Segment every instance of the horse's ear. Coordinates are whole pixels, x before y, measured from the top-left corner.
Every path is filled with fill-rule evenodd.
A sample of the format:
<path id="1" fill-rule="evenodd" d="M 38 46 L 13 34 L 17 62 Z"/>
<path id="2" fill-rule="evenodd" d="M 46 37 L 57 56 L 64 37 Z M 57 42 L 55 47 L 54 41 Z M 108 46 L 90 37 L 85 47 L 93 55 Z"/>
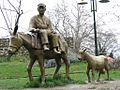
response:
<path id="1" fill-rule="evenodd" d="M 88 49 L 84 49 L 83 52 L 84 52 Z"/>
<path id="2" fill-rule="evenodd" d="M 18 25 L 20 17 L 23 13 L 22 9 L 21 12 L 18 13 L 18 16 L 16 20 L 14 30 L 13 35 L 16 35 L 18 29 Z"/>
<path id="3" fill-rule="evenodd" d="M 13 30 L 13 35 L 16 35 L 18 29 L 18 25 L 15 25 L 14 32 Z"/>

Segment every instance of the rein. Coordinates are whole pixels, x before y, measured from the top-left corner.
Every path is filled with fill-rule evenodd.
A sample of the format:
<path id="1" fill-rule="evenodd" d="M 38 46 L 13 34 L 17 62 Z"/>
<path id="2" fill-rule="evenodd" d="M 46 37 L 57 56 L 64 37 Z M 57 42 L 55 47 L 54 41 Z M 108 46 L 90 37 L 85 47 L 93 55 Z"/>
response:
<path id="1" fill-rule="evenodd" d="M 10 47 L 17 49 L 16 50 L 16 52 L 19 48 L 16 46 L 11 46 L 13 45 L 9 46 Z"/>

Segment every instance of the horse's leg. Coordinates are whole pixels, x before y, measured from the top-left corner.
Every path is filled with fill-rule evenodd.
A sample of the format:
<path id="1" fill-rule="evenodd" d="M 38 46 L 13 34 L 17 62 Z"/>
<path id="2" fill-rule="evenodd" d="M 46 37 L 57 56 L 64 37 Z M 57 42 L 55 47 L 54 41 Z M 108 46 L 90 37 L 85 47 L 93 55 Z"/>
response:
<path id="1" fill-rule="evenodd" d="M 107 80 L 110 80 L 109 74 L 109 70 L 110 69 L 106 68 L 105 69 L 107 73 Z"/>
<path id="2" fill-rule="evenodd" d="M 35 59 L 32 59 L 32 57 L 27 67 L 28 77 L 29 75 L 29 80 L 32 81 L 33 79 L 31 70 L 32 70 L 33 65 L 35 61 Z"/>
<path id="3" fill-rule="evenodd" d="M 88 82 L 91 82 L 89 73 L 90 71 L 90 69 L 88 65 L 87 68 L 86 73 L 88 78 Z"/>
<path id="4" fill-rule="evenodd" d="M 55 59 L 57 66 L 56 65 L 56 70 L 55 70 L 53 78 L 55 78 L 55 77 L 57 74 L 61 66 L 61 58 L 60 57 Z"/>
<path id="5" fill-rule="evenodd" d="M 70 71 L 70 63 L 68 62 L 67 55 L 66 54 L 62 54 L 62 58 L 66 66 L 66 75 L 67 79 L 70 79 L 69 73 Z"/>
<path id="6" fill-rule="evenodd" d="M 99 81 L 101 73 L 101 71 L 99 71 L 98 77 L 97 81 Z"/>
<path id="7" fill-rule="evenodd" d="M 109 68 L 108 63 L 105 65 L 105 69 L 107 73 L 107 80 L 110 80 L 109 75 Z"/>
<path id="8" fill-rule="evenodd" d="M 95 82 L 95 70 L 93 66 L 92 69 L 92 81 Z"/>
<path id="9" fill-rule="evenodd" d="M 40 75 L 41 83 L 43 86 L 45 83 L 45 73 L 44 62 L 43 55 L 39 55 L 38 59 L 38 63 L 40 68 L 41 76 Z"/>

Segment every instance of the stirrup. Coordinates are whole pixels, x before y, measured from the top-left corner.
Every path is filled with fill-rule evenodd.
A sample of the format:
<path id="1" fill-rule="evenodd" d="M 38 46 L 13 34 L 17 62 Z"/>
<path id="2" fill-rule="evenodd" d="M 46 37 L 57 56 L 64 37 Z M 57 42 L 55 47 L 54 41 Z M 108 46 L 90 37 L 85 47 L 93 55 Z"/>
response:
<path id="1" fill-rule="evenodd" d="M 45 45 L 44 44 L 43 49 L 44 51 L 48 51 L 50 49 Z"/>
<path id="2" fill-rule="evenodd" d="M 54 48 L 53 51 L 58 54 L 61 54 L 61 52 L 56 50 L 56 48 Z"/>

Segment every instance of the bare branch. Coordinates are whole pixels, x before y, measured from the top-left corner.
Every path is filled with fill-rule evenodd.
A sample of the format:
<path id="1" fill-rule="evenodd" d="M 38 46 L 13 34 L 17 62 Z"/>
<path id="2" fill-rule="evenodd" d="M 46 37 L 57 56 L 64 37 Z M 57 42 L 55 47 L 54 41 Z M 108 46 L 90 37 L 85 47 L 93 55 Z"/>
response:
<path id="1" fill-rule="evenodd" d="M 2 14 L 6 24 L 9 31 L 9 27 L 10 28 L 6 18 L 4 13 L 0 5 L 0 10 Z"/>
<path id="2" fill-rule="evenodd" d="M 9 30 L 5 28 L 3 28 L 5 27 L 0 27 L 1 28 L 5 30 Z"/>
<path id="3" fill-rule="evenodd" d="M 9 0 L 7 0 L 8 2 L 13 8 L 17 13 L 19 13 L 17 9 L 15 7 Z"/>
<path id="4" fill-rule="evenodd" d="M 15 12 L 15 10 L 4 8 L 1 9 L 12 12 Z"/>

